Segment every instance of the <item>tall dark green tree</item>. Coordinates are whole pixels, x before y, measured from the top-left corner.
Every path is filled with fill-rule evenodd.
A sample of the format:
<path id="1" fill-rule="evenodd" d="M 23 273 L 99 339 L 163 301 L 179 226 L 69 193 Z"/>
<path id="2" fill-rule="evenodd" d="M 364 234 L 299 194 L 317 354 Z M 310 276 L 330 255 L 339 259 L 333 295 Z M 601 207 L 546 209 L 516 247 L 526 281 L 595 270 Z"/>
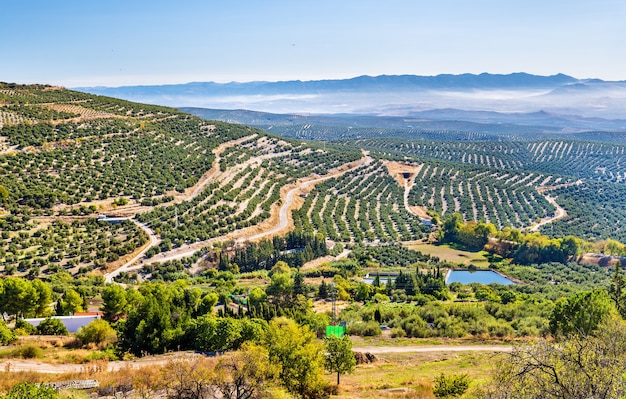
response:
<path id="1" fill-rule="evenodd" d="M 615 265 L 613 274 L 609 288 L 609 294 L 617 310 L 623 318 L 626 318 L 626 280 L 623 273 L 619 260 Z"/>

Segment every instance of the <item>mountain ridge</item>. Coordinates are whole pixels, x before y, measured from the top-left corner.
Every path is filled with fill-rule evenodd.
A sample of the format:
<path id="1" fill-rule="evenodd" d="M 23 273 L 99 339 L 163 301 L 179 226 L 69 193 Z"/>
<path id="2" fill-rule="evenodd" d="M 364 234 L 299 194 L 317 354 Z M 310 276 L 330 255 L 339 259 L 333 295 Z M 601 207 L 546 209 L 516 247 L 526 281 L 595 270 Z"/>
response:
<path id="1" fill-rule="evenodd" d="M 107 87 L 85 87 L 76 89 L 93 94 L 104 95 L 138 102 L 178 107 L 195 107 L 217 109 L 243 109 L 274 113 L 361 114 L 391 116 L 408 116 L 421 111 L 449 108 L 474 111 L 492 111 L 504 113 L 547 111 L 553 113 L 612 119 L 626 119 L 626 81 L 604 81 L 597 79 L 579 79 L 563 74 L 544 76 L 519 72 L 510 74 L 442 74 L 433 76 L 401 75 L 358 76 L 348 79 L 313 80 L 309 81 L 293 80 L 270 82 L 265 81 L 220 83 L 212 82 L 194 82 L 183 84 Z"/>
<path id="2" fill-rule="evenodd" d="M 398 75 L 362 75 L 345 79 L 297 80 L 239 82 L 235 81 L 224 83 L 209 81 L 203 82 L 197 81 L 179 84 L 143 85 L 128 85 L 112 87 L 108 86 L 78 87 L 72 88 L 81 91 L 95 90 L 100 91 L 123 90 L 129 89 L 144 90 L 182 88 L 242 90 L 253 88 L 257 89 L 262 88 L 266 91 L 281 89 L 312 89 L 329 88 L 333 86 L 337 88 L 371 87 L 407 85 L 424 88 L 469 87 L 512 87 L 521 86 L 542 87 L 548 85 L 561 85 L 588 81 L 588 79 L 578 79 L 561 73 L 547 76 L 518 72 L 509 74 L 492 74 L 488 73 L 474 74 L 467 73 L 463 74 L 413 75 L 408 74 Z M 610 82 L 596 79 L 605 83 Z"/>

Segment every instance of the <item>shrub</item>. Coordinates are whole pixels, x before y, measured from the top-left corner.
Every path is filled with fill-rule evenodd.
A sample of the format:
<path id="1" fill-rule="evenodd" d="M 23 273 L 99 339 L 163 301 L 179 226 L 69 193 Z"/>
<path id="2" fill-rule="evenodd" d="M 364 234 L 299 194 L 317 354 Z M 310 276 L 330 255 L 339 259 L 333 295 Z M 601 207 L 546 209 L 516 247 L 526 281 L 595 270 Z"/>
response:
<path id="1" fill-rule="evenodd" d="M 406 335 L 406 333 L 402 327 L 394 327 L 391 332 L 391 334 L 392 338 L 405 337 Z"/>
<path id="2" fill-rule="evenodd" d="M 16 336 L 4 323 L 0 323 L 0 342 L 2 345 L 6 345 L 16 340 Z"/>
<path id="3" fill-rule="evenodd" d="M 381 329 L 379 324 L 374 321 L 368 322 L 358 322 L 348 325 L 348 332 L 350 335 L 367 336 L 377 336 L 381 334 Z"/>
<path id="4" fill-rule="evenodd" d="M 58 319 L 48 318 L 40 322 L 40 323 L 37 327 L 37 332 L 42 335 L 69 335 L 68 331 L 64 324 Z"/>
<path id="5" fill-rule="evenodd" d="M 21 346 L 12 351 L 12 355 L 15 357 L 18 357 L 26 359 L 42 358 L 44 354 L 43 350 L 39 347 L 33 344 L 29 344 L 27 345 Z"/>
<path id="6" fill-rule="evenodd" d="M 28 382 L 15 385 L 11 390 L 10 389 L 7 393 L 3 398 L 6 399 L 22 399 L 26 398 L 39 399 L 58 399 L 59 395 L 53 388 L 40 385 Z"/>
<path id="7" fill-rule="evenodd" d="M 117 338 L 115 330 L 110 326 L 108 322 L 102 319 L 97 319 L 85 326 L 80 328 L 76 335 L 83 345 L 90 344 L 97 344 L 95 345 L 107 344 L 115 342 Z"/>
<path id="8" fill-rule="evenodd" d="M 469 386 L 470 381 L 467 374 L 451 375 L 447 376 L 442 373 L 441 375 L 435 378 L 435 384 L 433 390 L 433 394 L 438 398 L 448 398 L 461 396 L 465 393 Z"/>
<path id="9" fill-rule="evenodd" d="M 17 335 L 30 335 L 36 333 L 37 329 L 36 327 L 31 324 L 20 318 L 16 320 L 15 324 L 14 331 Z M 17 331 L 18 329 L 24 332 L 26 332 L 18 334 L 18 332 Z"/>

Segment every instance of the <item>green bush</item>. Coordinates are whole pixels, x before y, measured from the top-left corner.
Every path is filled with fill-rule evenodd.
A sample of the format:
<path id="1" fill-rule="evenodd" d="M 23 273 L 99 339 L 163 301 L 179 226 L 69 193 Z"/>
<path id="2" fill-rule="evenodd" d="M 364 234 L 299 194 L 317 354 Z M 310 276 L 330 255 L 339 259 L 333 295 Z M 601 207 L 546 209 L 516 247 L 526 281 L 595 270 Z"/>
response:
<path id="1" fill-rule="evenodd" d="M 28 382 L 15 385 L 11 390 L 10 389 L 7 393 L 2 399 L 26 399 L 24 398 L 33 399 L 56 399 L 60 398 L 59 394 L 52 388 Z"/>
<path id="2" fill-rule="evenodd" d="M 27 359 L 42 358 L 44 354 L 43 350 L 39 347 L 33 344 L 29 344 L 27 345 L 21 346 L 17 348 L 12 352 L 13 356 L 22 358 Z"/>
<path id="3" fill-rule="evenodd" d="M 0 323 L 0 342 L 2 345 L 6 345 L 16 340 L 16 336 L 15 335 L 4 323 Z"/>
<path id="4" fill-rule="evenodd" d="M 15 324 L 14 331 L 16 335 L 30 335 L 36 333 L 37 329 L 36 327 L 31 324 L 20 318 L 16 320 Z M 16 333 L 18 329 L 24 332 L 26 333 L 24 334 L 20 333 L 20 334 Z"/>
<path id="5" fill-rule="evenodd" d="M 406 336 L 406 332 L 401 328 L 403 327 L 393 327 L 391 333 L 392 338 L 404 337 Z"/>
<path id="6" fill-rule="evenodd" d="M 85 326 L 80 328 L 76 335 L 83 345 L 92 343 L 98 345 L 112 343 L 116 341 L 117 337 L 115 330 L 110 326 L 108 322 L 102 319 L 97 319 Z"/>
<path id="7" fill-rule="evenodd" d="M 465 393 L 469 386 L 470 381 L 467 374 L 451 375 L 447 376 L 442 373 L 441 375 L 435 378 L 435 384 L 433 390 L 433 394 L 438 398 L 449 398 L 461 396 Z"/>
<path id="8" fill-rule="evenodd" d="M 381 329 L 379 324 L 373 320 L 369 322 L 357 322 L 349 325 L 347 329 L 350 335 L 367 336 L 377 336 L 381 334 Z"/>
<path id="9" fill-rule="evenodd" d="M 64 324 L 58 319 L 48 318 L 40 322 L 40 323 L 37 327 L 37 332 L 42 335 L 69 335 L 68 331 Z"/>

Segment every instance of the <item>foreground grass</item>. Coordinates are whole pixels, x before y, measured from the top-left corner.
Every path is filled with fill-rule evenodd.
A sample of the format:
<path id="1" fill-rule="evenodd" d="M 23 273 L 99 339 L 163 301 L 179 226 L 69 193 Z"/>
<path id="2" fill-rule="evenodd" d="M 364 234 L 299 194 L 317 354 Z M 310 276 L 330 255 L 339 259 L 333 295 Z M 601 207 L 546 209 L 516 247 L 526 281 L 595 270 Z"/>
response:
<path id="1" fill-rule="evenodd" d="M 382 397 L 397 398 L 433 398 L 432 389 L 434 378 L 442 373 L 446 375 L 467 373 L 472 381 L 471 387 L 484 383 L 491 375 L 493 362 L 501 355 L 492 353 L 463 352 L 445 353 L 434 353 L 394 353 L 377 355 L 378 361 L 371 364 L 358 366 L 353 374 L 342 376 L 337 398 L 378 398 Z"/>
<path id="2" fill-rule="evenodd" d="M 472 381 L 471 388 L 486 382 L 492 372 L 493 365 L 499 354 L 480 352 L 445 352 L 377 354 L 377 361 L 371 364 L 359 365 L 352 374 L 342 376 L 336 399 L 355 398 L 371 399 L 378 398 L 424 398 L 433 399 L 432 388 L 434 378 L 442 373 L 447 375 L 467 373 Z M 33 372 L 0 372 L 0 391 L 5 391 L 17 383 L 26 381 L 33 382 L 67 381 L 77 379 L 97 379 L 101 386 L 115 386 L 121 384 L 133 384 L 138 390 L 151 391 L 150 386 L 156 387 L 165 373 L 164 366 L 155 364 L 140 368 L 126 367 L 114 372 L 104 371 L 107 367 L 85 367 L 81 373 L 53 374 L 45 374 Z M 86 397 L 84 393 L 66 392 L 67 397 L 81 398 Z M 325 377 L 332 384 L 336 383 L 336 375 L 327 373 Z M 210 367 L 216 359 L 202 359 Z"/>
<path id="3" fill-rule="evenodd" d="M 485 383 L 493 371 L 493 364 L 502 354 L 489 352 L 451 351 L 442 346 L 440 352 L 376 353 L 377 361 L 370 364 L 359 365 L 351 375 L 342 375 L 336 399 L 353 398 L 434 398 L 432 391 L 434 378 L 442 374 L 468 374 L 472 382 L 470 389 Z M 97 379 L 102 387 L 130 384 L 147 392 L 158 387 L 163 375 L 170 374 L 164 361 L 156 362 L 140 363 L 130 363 L 114 371 L 107 371 L 109 362 L 105 359 L 90 361 L 96 352 L 85 349 L 61 348 L 39 342 L 42 347 L 43 356 L 34 360 L 47 363 L 81 363 L 80 372 L 61 374 L 49 374 L 33 372 L 9 372 L 10 367 L 0 370 L 0 391 L 5 391 L 19 382 L 36 382 L 65 381 L 77 379 Z M 494 341 L 490 342 L 465 339 L 393 339 L 385 335 L 378 337 L 353 337 L 353 346 L 391 347 L 420 346 L 490 344 L 511 344 L 505 341 Z M 212 368 L 217 358 L 202 358 L 208 367 Z M 333 385 L 336 381 L 336 375 L 328 373 L 324 376 Z M 82 398 L 85 393 L 73 393 L 73 398 Z M 24 346 L 33 345 L 33 342 L 27 342 Z M 171 353 L 170 358 L 180 356 Z M 163 360 L 160 356 L 153 360 Z M 10 349 L 15 350 L 22 345 Z"/>

